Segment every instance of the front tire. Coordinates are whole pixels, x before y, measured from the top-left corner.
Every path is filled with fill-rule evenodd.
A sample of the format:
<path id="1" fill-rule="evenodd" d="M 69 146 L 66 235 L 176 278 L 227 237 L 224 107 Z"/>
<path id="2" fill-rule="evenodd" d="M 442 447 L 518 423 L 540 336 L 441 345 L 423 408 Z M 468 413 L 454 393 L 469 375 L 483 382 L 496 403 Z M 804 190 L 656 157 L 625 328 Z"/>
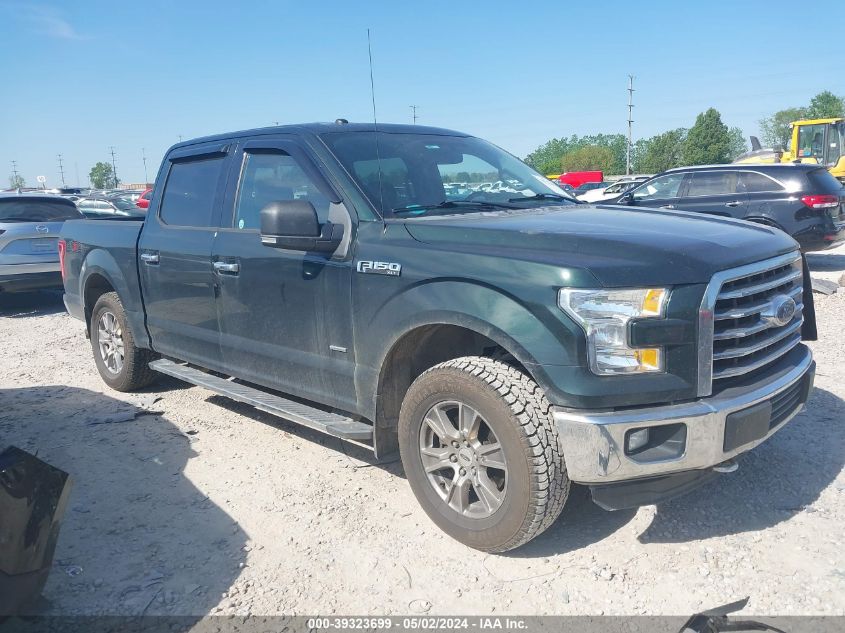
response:
<path id="1" fill-rule="evenodd" d="M 156 380 L 157 374 L 149 368 L 149 362 L 155 358 L 153 351 L 137 347 L 121 301 L 116 292 L 108 292 L 100 296 L 95 304 L 89 326 L 90 337 L 96 365 L 102 379 L 110 388 L 123 392 L 131 392 L 147 386 Z"/>
<path id="2" fill-rule="evenodd" d="M 399 422 L 400 453 L 405 472 L 415 496 L 427 514 L 442 530 L 465 545 L 484 551 L 503 552 L 520 546 L 547 529 L 559 515 L 566 501 L 570 486 L 566 472 L 558 434 L 551 413 L 551 407 L 542 390 L 532 379 L 517 369 L 498 361 L 482 357 L 464 357 L 442 363 L 426 371 L 413 382 L 403 402 Z"/>

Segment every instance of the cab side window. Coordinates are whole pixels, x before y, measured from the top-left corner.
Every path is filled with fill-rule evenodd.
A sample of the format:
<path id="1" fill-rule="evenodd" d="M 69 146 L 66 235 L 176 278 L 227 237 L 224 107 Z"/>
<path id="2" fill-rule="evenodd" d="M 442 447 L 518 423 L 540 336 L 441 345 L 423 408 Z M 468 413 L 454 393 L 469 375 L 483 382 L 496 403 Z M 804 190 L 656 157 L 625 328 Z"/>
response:
<path id="1" fill-rule="evenodd" d="M 174 161 L 171 165 L 162 196 L 160 208 L 160 220 L 166 224 L 175 226 L 208 227 L 212 224 L 215 197 L 222 169 L 225 162 L 224 157 Z"/>
<path id="2" fill-rule="evenodd" d="M 800 158 L 814 158 L 820 161 L 822 160 L 824 149 L 825 124 L 816 124 L 812 125 L 804 125 L 799 127 L 797 156 Z"/>
<path id="3" fill-rule="evenodd" d="M 244 164 L 235 207 L 234 228 L 260 230 L 260 210 L 270 202 L 300 200 L 310 202 L 317 212 L 319 222 L 324 223 L 328 217 L 330 202 L 318 189 L 310 178 L 293 157 L 279 150 L 261 152 L 257 151 L 244 153 Z"/>

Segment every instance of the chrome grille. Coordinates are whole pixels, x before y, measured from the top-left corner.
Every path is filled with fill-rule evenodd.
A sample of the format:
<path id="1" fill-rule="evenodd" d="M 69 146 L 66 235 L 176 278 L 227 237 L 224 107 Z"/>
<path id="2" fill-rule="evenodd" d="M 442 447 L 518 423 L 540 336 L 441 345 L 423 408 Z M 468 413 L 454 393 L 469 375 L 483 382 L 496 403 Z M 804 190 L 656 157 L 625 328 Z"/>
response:
<path id="1" fill-rule="evenodd" d="M 716 274 L 704 298 L 700 314 L 701 340 L 699 347 L 699 395 L 707 395 L 722 381 L 749 373 L 769 365 L 800 343 L 803 320 L 802 292 L 803 288 L 802 263 L 798 252 Z M 774 312 L 778 304 L 788 303 L 783 297 L 790 297 L 795 303 L 794 315 L 784 324 Z"/>

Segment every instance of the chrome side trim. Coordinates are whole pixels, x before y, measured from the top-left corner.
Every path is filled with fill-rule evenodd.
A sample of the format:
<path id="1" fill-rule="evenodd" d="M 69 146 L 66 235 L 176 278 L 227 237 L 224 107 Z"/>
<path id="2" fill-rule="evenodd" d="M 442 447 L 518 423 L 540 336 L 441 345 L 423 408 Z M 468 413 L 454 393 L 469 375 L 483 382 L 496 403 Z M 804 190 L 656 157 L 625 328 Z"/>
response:
<path id="1" fill-rule="evenodd" d="M 722 285 L 728 282 L 792 263 L 800 259 L 800 253 L 793 252 L 787 254 L 724 271 L 717 272 L 712 278 L 705 291 L 699 311 L 697 356 L 698 362 L 697 394 L 700 398 L 708 396 L 712 393 L 713 371 L 714 310 Z"/>

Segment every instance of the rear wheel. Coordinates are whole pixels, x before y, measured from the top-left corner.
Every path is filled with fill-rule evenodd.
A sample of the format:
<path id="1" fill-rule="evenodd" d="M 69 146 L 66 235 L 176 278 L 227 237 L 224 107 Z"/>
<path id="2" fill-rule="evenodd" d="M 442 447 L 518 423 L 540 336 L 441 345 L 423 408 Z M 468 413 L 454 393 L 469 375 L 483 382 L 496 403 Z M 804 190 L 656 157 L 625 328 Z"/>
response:
<path id="1" fill-rule="evenodd" d="M 149 385 L 156 379 L 157 375 L 148 365 L 155 357 L 151 350 L 137 347 L 123 307 L 117 293 L 109 292 L 100 296 L 94 307 L 90 323 L 90 337 L 96 365 L 102 379 L 112 388 L 118 391 L 134 391 Z"/>
<path id="2" fill-rule="evenodd" d="M 399 424 L 400 448 L 404 468 L 413 492 L 430 518 L 449 535 L 468 546 L 485 551 L 502 552 L 522 545 L 549 527 L 558 516 L 567 498 L 569 487 L 556 427 L 551 416 L 550 406 L 539 386 L 519 370 L 498 361 L 481 357 L 465 357 L 439 364 L 422 374 L 411 386 L 402 405 Z"/>

